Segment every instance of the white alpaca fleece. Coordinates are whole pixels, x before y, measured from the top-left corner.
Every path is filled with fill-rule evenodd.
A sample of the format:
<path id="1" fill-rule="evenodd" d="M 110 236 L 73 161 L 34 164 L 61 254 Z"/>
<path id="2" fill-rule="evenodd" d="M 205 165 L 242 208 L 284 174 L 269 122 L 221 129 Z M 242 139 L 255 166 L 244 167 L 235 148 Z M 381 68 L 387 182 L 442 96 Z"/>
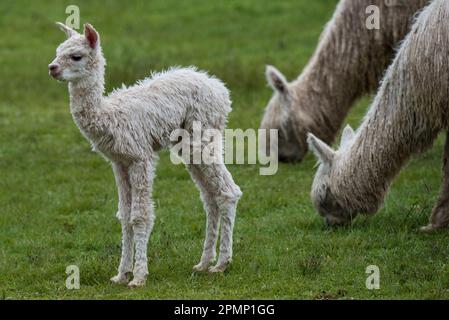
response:
<path id="1" fill-rule="evenodd" d="M 428 149 L 441 131 L 448 131 L 449 125 L 448 111 L 449 105 L 449 0 L 434 0 L 419 16 L 402 45 L 394 61 L 387 71 L 378 93 L 360 128 L 355 133 L 349 128 L 345 129 L 340 149 L 336 152 L 313 135 L 309 134 L 309 146 L 320 159 L 321 164 L 315 177 L 312 189 L 312 200 L 318 211 L 331 224 L 346 224 L 359 213 L 372 214 L 378 211 L 392 181 L 411 156 Z M 449 141 L 446 141 L 443 186 L 438 203 L 433 212 L 428 230 L 445 227 L 449 224 L 449 170 L 448 165 Z"/>
<path id="2" fill-rule="evenodd" d="M 286 79 L 275 67 L 267 67 L 266 76 L 269 84 L 274 89 L 274 94 L 267 106 L 261 125 L 262 129 L 279 129 L 278 154 L 281 161 L 292 162 L 301 161 L 308 149 L 306 141 L 307 133 L 311 132 L 327 143 L 332 143 L 350 109 L 358 98 L 377 89 L 384 73 L 394 57 L 396 48 L 410 30 L 414 15 L 428 4 L 430 0 L 341 0 L 338 5 L 332 18 L 324 30 L 315 52 L 299 77 L 290 83 Z M 380 30 L 370 30 L 366 24 L 368 17 L 367 8 L 373 5 L 380 9 Z"/>
<path id="3" fill-rule="evenodd" d="M 102 53 L 99 33 L 90 25 L 86 23 L 84 36 L 62 24 L 58 25 L 69 38 L 57 48 L 57 58 L 49 65 L 50 73 L 55 79 L 69 81 L 70 106 L 73 119 L 82 133 L 91 143 L 94 150 L 112 162 L 119 195 L 119 209 L 117 215 L 122 224 L 122 256 L 117 276 L 110 279 L 116 283 L 127 283 L 131 287 L 144 285 L 148 274 L 147 261 L 147 243 L 153 227 L 155 215 L 151 198 L 152 186 L 158 151 L 171 146 L 170 135 L 175 129 L 183 129 L 191 133 L 194 122 L 199 122 L 204 129 L 216 129 L 223 133 L 231 106 L 229 92 L 221 81 L 193 68 L 173 68 L 167 71 L 155 74 L 131 87 L 119 89 L 104 97 L 104 78 L 105 60 Z M 216 164 L 203 164 L 187 165 L 187 169 L 200 190 L 207 216 L 207 227 L 203 253 L 200 263 L 194 267 L 194 271 L 224 272 L 232 258 L 232 237 L 237 203 L 242 194 L 223 163 L 223 160 Z M 221 225 L 220 253 L 216 266 L 210 267 L 216 258 L 216 246 L 220 221 Z M 132 272 L 135 278 L 130 283 L 128 276 Z M 204 147 L 211 141 L 204 141 Z"/>

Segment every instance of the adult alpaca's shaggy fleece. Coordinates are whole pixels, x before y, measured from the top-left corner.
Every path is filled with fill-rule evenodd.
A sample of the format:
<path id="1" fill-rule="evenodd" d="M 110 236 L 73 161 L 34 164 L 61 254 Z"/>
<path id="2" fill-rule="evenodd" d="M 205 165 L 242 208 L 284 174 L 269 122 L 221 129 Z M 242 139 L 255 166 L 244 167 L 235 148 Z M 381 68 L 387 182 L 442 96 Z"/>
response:
<path id="1" fill-rule="evenodd" d="M 312 188 L 312 199 L 319 212 L 331 222 L 345 222 L 359 213 L 373 213 L 377 212 L 393 179 L 411 156 L 424 151 L 430 147 L 440 132 L 449 128 L 449 0 L 434 0 L 419 16 L 402 45 L 393 63 L 388 69 L 377 95 L 361 126 L 353 136 L 350 129 L 345 130 L 341 148 L 336 153 L 314 136 L 310 134 L 309 145 L 322 161 Z M 445 153 L 445 165 L 443 186 L 439 201 L 433 212 L 430 225 L 426 229 L 433 229 L 447 226 L 449 222 L 448 188 L 449 182 L 447 162 L 449 148 L 446 144 Z"/>
<path id="2" fill-rule="evenodd" d="M 409 31 L 415 14 L 427 4 L 430 0 L 341 0 L 331 20 L 322 34 L 316 51 L 300 76 L 289 84 L 283 75 L 273 67 L 267 67 L 266 75 L 269 83 L 274 90 L 274 94 L 266 109 L 260 128 L 279 130 L 279 157 L 281 161 L 300 161 L 307 151 L 306 135 L 310 131 L 327 143 L 332 143 L 354 101 L 364 95 L 377 89 L 382 76 L 394 57 L 395 49 Z M 380 9 L 380 30 L 369 30 L 365 24 L 369 15 L 366 8 L 373 4 Z"/>

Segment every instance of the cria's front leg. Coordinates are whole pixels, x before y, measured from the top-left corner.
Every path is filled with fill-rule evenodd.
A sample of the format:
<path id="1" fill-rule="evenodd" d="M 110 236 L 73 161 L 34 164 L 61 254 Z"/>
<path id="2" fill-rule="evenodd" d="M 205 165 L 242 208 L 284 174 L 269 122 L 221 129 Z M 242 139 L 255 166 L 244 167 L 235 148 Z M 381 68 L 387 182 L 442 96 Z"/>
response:
<path id="1" fill-rule="evenodd" d="M 428 232 L 444 228 L 449 226 L 449 133 L 446 137 L 446 141 L 444 150 L 443 161 L 443 178 L 442 185 L 439 197 L 437 204 L 434 208 L 431 216 L 429 225 L 426 226 L 420 229 L 425 232 Z"/>
<path id="2" fill-rule="evenodd" d="M 154 223 L 155 218 L 154 213 L 153 204 L 151 200 L 151 191 L 153 179 L 153 165 L 149 162 L 144 163 L 137 163 L 130 166 L 129 171 L 132 194 L 131 222 L 134 237 L 135 251 L 135 262 L 133 272 L 134 279 L 128 285 L 132 287 L 144 286 L 148 274 L 147 257 L 147 248 L 148 242 Z"/>
<path id="3" fill-rule="evenodd" d="M 133 258 L 134 254 L 133 243 L 133 230 L 132 226 L 129 222 L 129 215 L 127 221 L 121 220 L 122 227 L 122 253 L 119 267 L 117 275 L 111 278 L 111 282 L 118 284 L 128 284 L 130 280 L 130 275 L 132 274 L 133 266 Z"/>
<path id="4" fill-rule="evenodd" d="M 118 270 L 118 274 L 111 279 L 112 283 L 123 284 L 127 284 L 129 281 L 129 273 L 131 273 L 133 269 L 133 232 L 131 224 L 130 226 L 131 204 L 131 188 L 128 173 L 128 168 L 120 163 L 112 163 L 117 185 L 119 198 L 119 206 L 120 220 L 122 228 L 122 251 L 120 263 Z"/>

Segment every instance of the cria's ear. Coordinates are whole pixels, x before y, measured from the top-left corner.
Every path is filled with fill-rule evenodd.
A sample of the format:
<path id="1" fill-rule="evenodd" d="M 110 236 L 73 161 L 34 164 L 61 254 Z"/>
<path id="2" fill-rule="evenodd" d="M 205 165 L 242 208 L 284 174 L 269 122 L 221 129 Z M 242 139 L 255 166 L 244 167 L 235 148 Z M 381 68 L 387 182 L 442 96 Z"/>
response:
<path id="1" fill-rule="evenodd" d="M 334 158 L 335 152 L 335 151 L 331 149 L 328 145 L 318 138 L 311 133 L 308 133 L 308 137 L 307 140 L 309 147 L 312 151 L 319 159 L 323 164 L 327 164 L 328 165 L 332 164 Z"/>
<path id="2" fill-rule="evenodd" d="M 94 49 L 98 48 L 99 42 L 100 40 L 98 32 L 95 30 L 93 26 L 88 23 L 87 22 L 84 26 L 84 33 L 87 41 L 90 47 L 90 48 Z"/>
<path id="3" fill-rule="evenodd" d="M 67 38 L 69 38 L 76 34 L 77 32 L 64 24 L 60 22 L 56 22 L 56 24 L 60 29 L 61 30 L 66 34 Z"/>
<path id="4" fill-rule="evenodd" d="M 342 135 L 340 146 L 340 148 L 348 145 L 354 137 L 355 133 L 351 126 L 349 125 L 347 125 L 344 129 Z"/>
<path id="5" fill-rule="evenodd" d="M 281 72 L 276 69 L 275 67 L 268 65 L 266 67 L 266 77 L 269 84 L 275 91 L 277 91 L 282 94 L 287 94 L 288 92 L 288 83 L 285 77 L 283 76 Z"/>

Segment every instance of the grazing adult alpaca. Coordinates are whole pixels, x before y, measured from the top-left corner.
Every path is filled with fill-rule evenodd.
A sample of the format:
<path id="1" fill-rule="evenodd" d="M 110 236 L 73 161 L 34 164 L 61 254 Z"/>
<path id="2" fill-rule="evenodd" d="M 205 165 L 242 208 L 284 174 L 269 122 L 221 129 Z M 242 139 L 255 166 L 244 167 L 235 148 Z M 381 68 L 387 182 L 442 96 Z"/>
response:
<path id="1" fill-rule="evenodd" d="M 372 214 L 379 210 L 391 182 L 412 155 L 427 150 L 442 130 L 449 131 L 449 0 L 434 0 L 419 16 L 402 45 L 395 59 L 387 72 L 377 95 L 361 126 L 355 134 L 350 127 L 345 128 L 339 150 L 335 152 L 323 142 L 310 133 L 308 140 L 309 146 L 318 157 L 321 163 L 313 183 L 311 195 L 314 205 L 329 224 L 344 224 L 349 222 L 358 214 Z M 448 226 L 449 222 L 449 141 L 448 137 L 446 141 L 443 185 L 438 202 L 433 211 L 429 225 L 423 230 L 432 230 Z"/>
<path id="2" fill-rule="evenodd" d="M 275 92 L 267 107 L 260 128 L 279 130 L 278 152 L 280 161 L 292 162 L 301 161 L 308 149 L 306 141 L 307 133 L 311 132 L 328 143 L 332 143 L 354 101 L 358 98 L 377 89 L 382 76 L 394 56 L 395 49 L 410 29 L 412 18 L 416 12 L 425 6 L 430 0 L 341 0 L 331 20 L 322 34 L 316 51 L 300 76 L 291 83 L 274 67 L 268 66 L 266 70 L 267 80 Z M 371 5 L 379 6 L 380 14 L 380 30 L 369 30 L 366 25 L 367 9 Z"/>
<path id="3" fill-rule="evenodd" d="M 100 36 L 90 24 L 85 25 L 84 36 L 58 22 L 59 27 L 67 34 L 68 39 L 57 48 L 56 58 L 49 66 L 50 73 L 55 79 L 68 81 L 71 113 L 75 122 L 82 133 L 92 144 L 93 149 L 112 162 L 119 195 L 119 211 L 117 215 L 122 224 L 122 252 L 118 275 L 110 279 L 116 283 L 128 283 L 128 274 L 132 272 L 134 277 L 128 285 L 132 287 L 144 285 L 148 274 L 147 261 L 147 244 L 155 219 L 153 205 L 150 199 L 158 151 L 171 145 L 170 136 L 175 129 L 182 128 L 192 134 L 193 122 L 198 122 L 206 129 L 215 129 L 223 131 L 226 123 L 227 115 L 232 109 L 228 91 L 221 81 L 202 72 L 197 72 L 194 68 L 174 69 L 153 75 L 131 87 L 118 90 L 104 98 L 104 76 L 105 62 L 100 45 Z M 197 271 L 224 272 L 232 258 L 232 236 L 237 203 L 242 193 L 221 160 L 219 163 L 207 165 L 197 164 L 187 166 L 190 174 L 200 190 L 207 215 L 207 231 L 201 262 L 193 268 Z M 217 263 L 214 267 L 210 267 L 216 257 L 216 247 L 220 218 L 221 220 L 221 234 L 220 253 Z M 202 148 L 211 141 L 204 141 Z"/>

